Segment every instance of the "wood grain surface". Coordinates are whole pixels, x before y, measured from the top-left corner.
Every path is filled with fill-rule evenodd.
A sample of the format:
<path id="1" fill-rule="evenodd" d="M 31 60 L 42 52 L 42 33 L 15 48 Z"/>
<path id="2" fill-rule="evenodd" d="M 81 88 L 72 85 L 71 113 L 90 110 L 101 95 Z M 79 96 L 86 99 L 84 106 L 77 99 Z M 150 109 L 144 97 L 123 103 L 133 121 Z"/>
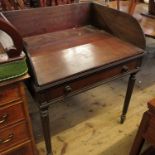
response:
<path id="1" fill-rule="evenodd" d="M 58 88 L 63 84 L 69 84 L 72 83 L 74 90 L 78 89 L 80 93 L 84 87 L 87 86 L 85 90 L 91 89 L 93 84 L 99 83 L 103 82 L 130 74 L 130 76 L 127 91 L 121 116 L 121 122 L 124 122 L 132 92 L 135 81 L 135 75 L 139 70 L 144 53 L 143 49 L 145 49 L 145 39 L 141 28 L 136 20 L 127 14 L 93 3 L 82 3 L 78 4 L 74 4 L 48 8 L 44 8 L 44 14 L 40 16 L 42 9 L 26 10 L 18 12 L 6 13 L 4 14 L 13 25 L 17 27 L 25 40 L 27 55 L 29 59 L 29 64 L 32 77 L 29 82 L 29 87 L 34 97 L 39 104 L 42 125 L 46 146 L 46 150 L 47 154 L 52 154 L 50 138 L 49 113 L 49 105 L 54 102 L 50 102 L 54 95 L 58 94 L 55 99 L 61 95 L 62 89 L 61 87 L 59 92 L 57 91 L 51 93 L 54 86 Z M 63 94 L 71 92 L 72 88 L 68 85 L 63 90 Z M 24 24 L 24 30 L 22 22 L 24 18 L 29 25 Z M 27 18 L 29 14 L 33 18 Z M 125 67 L 121 66 L 125 63 Z M 12 20 L 16 17 L 17 20 Z M 125 21 L 121 24 L 123 19 Z"/>
<path id="2" fill-rule="evenodd" d="M 39 85 L 40 86 L 54 82 L 62 79 L 88 70 L 106 65 L 117 61 L 137 55 L 142 53 L 142 51 L 134 46 L 130 44 L 118 39 L 107 33 L 96 29 L 91 27 L 80 27 L 82 28 L 68 30 L 52 33 L 50 33 L 38 36 L 39 35 L 28 38 L 25 38 L 28 48 L 29 53 L 37 76 L 37 80 Z"/>
<path id="3" fill-rule="evenodd" d="M 97 4 L 92 6 L 93 13 L 92 14 L 93 25 L 105 30 L 115 36 L 127 42 L 129 42 L 140 48 L 145 49 L 146 45 L 144 36 L 141 28 L 137 21 L 131 16 L 129 14 L 123 13 L 123 12 L 108 8 L 108 7 Z"/>
<path id="4" fill-rule="evenodd" d="M 86 3 L 82 4 L 78 4 L 78 8 L 76 4 L 68 5 L 70 4 L 63 6 L 64 5 L 59 6 L 47 7 L 32 9 L 25 10 L 19 11 L 12 11 L 11 13 L 7 12 L 4 12 L 4 14 L 9 21 L 15 26 L 23 37 L 36 35 L 38 34 L 42 34 L 55 31 L 62 30 L 69 28 L 71 28 L 85 25 L 89 23 L 90 13 L 90 5 L 89 3 Z M 43 13 L 40 12 L 45 12 Z M 22 23 L 27 23 L 25 24 Z"/>

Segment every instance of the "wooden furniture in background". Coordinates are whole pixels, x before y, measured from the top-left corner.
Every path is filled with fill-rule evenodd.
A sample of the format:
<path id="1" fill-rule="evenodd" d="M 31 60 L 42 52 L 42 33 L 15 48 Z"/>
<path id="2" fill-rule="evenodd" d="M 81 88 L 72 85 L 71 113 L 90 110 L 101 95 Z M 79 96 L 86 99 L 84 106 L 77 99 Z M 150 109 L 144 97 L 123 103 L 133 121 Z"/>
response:
<path id="1" fill-rule="evenodd" d="M 35 145 L 34 144 L 34 137 L 33 139 L 31 124 L 28 112 L 27 102 L 25 94 L 24 85 L 23 81 L 30 77 L 28 75 L 24 75 L 24 76 L 14 79 L 6 81 L 0 83 L 0 154 L 3 155 L 18 155 L 16 154 L 23 155 L 36 155 Z"/>
<path id="2" fill-rule="evenodd" d="M 155 1 L 153 0 L 149 0 L 148 9 L 148 11 L 145 15 L 151 18 L 155 18 Z M 132 15 L 134 14 L 136 6 L 139 2 L 138 0 L 129 0 L 129 2 L 128 13 Z"/>
<path id="3" fill-rule="evenodd" d="M 138 0 L 129 0 L 128 13 L 131 15 L 133 15 L 135 10 L 135 8 L 138 2 Z"/>
<path id="4" fill-rule="evenodd" d="M 148 15 L 148 4 L 142 3 L 138 3 L 140 4 L 137 4 L 133 15 L 137 20 L 141 26 L 144 32 L 144 34 L 148 37 L 155 38 L 155 18 L 152 18 L 152 17 Z"/>
<path id="5" fill-rule="evenodd" d="M 48 6 L 59 5 L 68 4 L 76 2 L 78 2 L 78 0 L 77 1 L 75 0 L 40 0 L 40 5 L 43 6 Z"/>
<path id="6" fill-rule="evenodd" d="M 130 155 L 139 155 L 145 140 L 151 144 L 151 145 L 155 147 L 155 99 L 152 100 L 148 102 L 148 106 L 149 110 L 144 113 L 140 126 L 135 139 L 130 152 Z"/>
<path id="7" fill-rule="evenodd" d="M 76 2 L 78 2 L 78 0 L 30 0 L 30 6 L 33 7 L 43 7 L 50 6 L 59 5 L 68 4 Z"/>
<path id="8" fill-rule="evenodd" d="M 123 123 L 125 119 L 136 78 L 135 76 L 140 68 L 145 46 L 145 40 L 144 35 L 137 21 L 133 17 L 128 15 L 95 3 L 81 3 L 75 4 L 26 10 L 23 10 L 19 12 L 6 12 L 3 14 L 7 20 L 13 24 L 18 29 L 24 40 L 27 54 L 29 61 L 29 69 L 31 77 L 27 83 L 30 91 L 35 100 L 38 102 L 47 152 L 48 155 L 52 155 L 52 151 L 50 137 L 49 111 L 49 106 L 57 101 L 62 99 L 67 96 L 71 96 L 95 87 L 103 83 L 126 75 L 130 75 L 127 91 L 121 116 L 121 123 Z"/>
<path id="9" fill-rule="evenodd" d="M 154 18 L 150 18 L 146 16 L 142 15 L 143 14 L 148 14 L 148 5 L 144 3 L 138 3 L 136 6 L 136 7 L 133 13 L 133 17 L 135 17 L 141 26 L 141 27 L 143 30 L 144 34 L 148 37 L 155 38 L 155 20 Z M 129 3 L 128 1 L 121 1 L 120 4 L 120 9 L 123 13 L 124 12 L 128 13 L 128 9 Z M 115 9 L 117 4 L 116 3 L 115 1 L 111 2 L 110 1 L 109 6 L 110 8 L 114 8 Z"/>
<path id="10" fill-rule="evenodd" d="M 29 78 L 27 71 L 27 66 L 25 60 L 25 55 L 23 52 L 24 47 L 22 38 L 13 26 L 7 21 L 5 21 L 0 15 L 0 28 L 1 32 L 0 34 L 1 48 L 3 53 L 0 53 L 0 155 L 35 155 L 36 153 L 32 131 L 30 120 L 27 107 L 27 103 L 25 94 L 24 85 L 23 81 Z M 8 43 L 11 38 L 11 45 Z"/>
<path id="11" fill-rule="evenodd" d="M 1 0 L 1 4 L 2 10 L 6 11 L 7 10 L 13 10 L 24 9 L 25 5 L 24 7 L 24 0 Z"/>
<path id="12" fill-rule="evenodd" d="M 149 14 L 154 15 L 155 15 L 155 1 L 154 0 L 150 0 L 149 3 Z"/>

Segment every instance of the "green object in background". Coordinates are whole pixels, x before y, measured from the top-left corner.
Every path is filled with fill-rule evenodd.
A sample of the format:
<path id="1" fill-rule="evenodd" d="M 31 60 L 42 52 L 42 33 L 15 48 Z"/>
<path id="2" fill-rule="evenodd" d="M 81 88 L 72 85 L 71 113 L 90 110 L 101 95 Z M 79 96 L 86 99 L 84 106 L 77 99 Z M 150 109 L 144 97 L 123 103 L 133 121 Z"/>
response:
<path id="1" fill-rule="evenodd" d="M 18 77 L 22 75 L 23 75 L 28 72 L 28 70 L 26 62 L 26 58 L 22 58 L 24 59 L 18 59 L 18 60 L 6 63 L 0 64 L 0 82 L 6 80 L 7 80 Z"/>

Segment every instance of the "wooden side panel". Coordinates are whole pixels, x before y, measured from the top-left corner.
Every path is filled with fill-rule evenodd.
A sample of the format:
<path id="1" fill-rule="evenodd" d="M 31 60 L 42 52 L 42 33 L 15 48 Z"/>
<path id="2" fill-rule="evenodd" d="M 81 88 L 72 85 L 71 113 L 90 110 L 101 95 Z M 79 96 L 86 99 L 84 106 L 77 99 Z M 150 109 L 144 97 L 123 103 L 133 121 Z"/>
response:
<path id="1" fill-rule="evenodd" d="M 145 49 L 146 46 L 145 39 L 143 32 L 140 26 L 136 20 L 131 16 L 125 13 L 109 8 L 96 3 L 92 3 L 91 7 L 92 11 L 92 25 L 94 25 L 109 32 L 110 33 L 121 39 L 131 43 L 143 49 Z"/>
<path id="2" fill-rule="evenodd" d="M 18 29 L 20 33 L 23 37 L 46 33 L 64 29 L 77 27 L 89 24 L 90 9 L 89 5 L 91 5 L 88 3 L 82 3 L 78 4 L 70 4 L 66 5 L 49 7 L 43 8 L 39 8 L 26 10 L 9 12 L 4 13 L 4 14 L 9 21 Z"/>

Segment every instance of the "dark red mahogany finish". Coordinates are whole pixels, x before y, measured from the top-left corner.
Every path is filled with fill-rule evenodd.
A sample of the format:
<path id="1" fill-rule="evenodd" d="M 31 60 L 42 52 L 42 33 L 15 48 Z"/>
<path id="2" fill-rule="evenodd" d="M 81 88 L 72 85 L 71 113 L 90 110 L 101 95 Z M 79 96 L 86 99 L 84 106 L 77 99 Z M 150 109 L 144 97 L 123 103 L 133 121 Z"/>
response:
<path id="1" fill-rule="evenodd" d="M 29 66 L 29 70 L 31 77 L 27 83 L 32 95 L 37 101 L 39 106 L 45 140 L 46 144 L 47 154 L 51 155 L 52 153 L 50 138 L 49 116 L 48 112 L 49 106 L 56 101 L 60 100 L 66 96 L 73 95 L 89 89 L 107 81 L 127 75 L 130 75 L 128 87 L 124 103 L 123 111 L 121 117 L 121 122 L 124 122 L 131 96 L 135 81 L 135 75 L 139 70 L 141 65 L 141 61 L 144 53 L 143 49 L 145 48 L 145 40 L 144 35 L 137 21 L 132 17 L 127 14 L 93 3 L 80 3 L 78 4 L 72 4 L 68 5 L 51 7 L 9 12 L 4 13 L 4 16 L 18 29 L 24 40 L 25 44 L 25 49 L 27 53 Z"/>

